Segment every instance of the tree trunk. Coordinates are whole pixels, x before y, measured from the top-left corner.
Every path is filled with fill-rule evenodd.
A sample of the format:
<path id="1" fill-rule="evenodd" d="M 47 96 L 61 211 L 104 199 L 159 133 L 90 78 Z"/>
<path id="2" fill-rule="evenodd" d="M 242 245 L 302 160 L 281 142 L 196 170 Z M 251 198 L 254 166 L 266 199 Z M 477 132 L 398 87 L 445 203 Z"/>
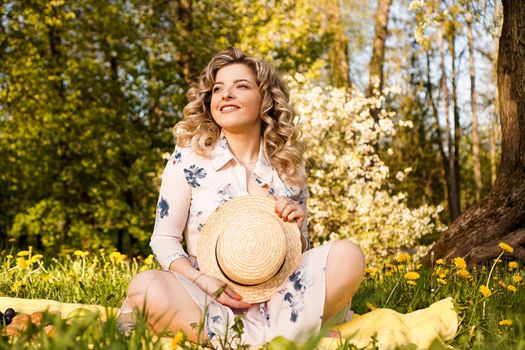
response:
<path id="1" fill-rule="evenodd" d="M 448 164 L 444 171 L 448 174 L 447 180 L 447 193 L 449 214 L 450 222 L 453 222 L 459 215 L 459 197 L 457 193 L 454 166 L 454 148 L 451 133 L 451 128 L 449 116 L 449 93 L 447 85 L 447 77 L 445 61 L 444 36 L 443 24 L 441 24 L 439 28 L 438 42 L 439 46 L 441 71 L 442 72 L 441 81 L 441 89 L 443 97 L 445 122 L 445 129 L 448 154 L 447 158 Z M 439 0 L 437 8 L 439 9 Z"/>
<path id="2" fill-rule="evenodd" d="M 369 67 L 369 84 L 367 94 L 367 96 L 373 96 L 374 82 L 378 78 L 379 86 L 379 90 L 382 90 L 384 79 L 383 71 L 385 50 L 385 43 L 388 33 L 387 29 L 390 5 L 392 0 L 378 0 L 377 9 L 375 19 L 375 37 L 373 43 L 373 48 L 372 55 Z M 373 118 L 377 120 L 377 115 L 372 114 Z"/>
<path id="3" fill-rule="evenodd" d="M 477 94 L 476 90 L 475 79 L 474 50 L 473 37 L 473 30 L 472 25 L 473 17 L 471 12 L 469 3 L 467 1 L 467 10 L 466 19 L 468 30 L 469 61 L 469 65 L 471 88 L 471 105 L 472 139 L 472 152 L 474 172 L 474 177 L 476 188 L 476 199 L 478 203 L 481 201 L 482 186 L 481 173 L 480 150 L 480 145 L 478 129 L 478 123 L 476 103 Z"/>
<path id="4" fill-rule="evenodd" d="M 348 56 L 348 42 L 341 19 L 339 3 L 337 0 L 328 0 L 326 3 L 325 9 L 327 13 L 327 19 L 330 26 L 330 31 L 333 36 L 328 54 L 329 58 L 330 76 L 331 84 L 336 87 L 346 87 L 350 86 Z"/>
<path id="5" fill-rule="evenodd" d="M 449 45 L 452 65 L 451 70 L 452 97 L 453 107 L 454 133 L 454 137 L 453 141 L 454 145 L 454 151 L 452 159 L 453 163 L 452 172 L 453 177 L 452 181 L 454 181 L 455 197 L 456 202 L 455 205 L 457 211 L 454 216 L 454 221 L 461 213 L 461 201 L 460 162 L 460 154 L 461 132 L 459 109 L 457 97 L 457 80 L 456 57 L 456 41 L 455 43 L 456 36 L 455 27 L 452 27 L 449 39 Z"/>
<path id="6" fill-rule="evenodd" d="M 525 36 L 525 1 L 503 0 L 504 21 L 499 46 L 498 63 L 497 67 L 502 139 L 502 157 L 498 177 L 489 195 L 474 207 L 469 209 L 457 220 L 453 223 L 431 250 L 435 258 L 453 258 L 461 255 L 471 263 L 494 258 L 501 252 L 497 242 L 505 242 L 514 248 L 513 256 L 525 262 L 525 64 L 525 46 L 522 41 Z"/>

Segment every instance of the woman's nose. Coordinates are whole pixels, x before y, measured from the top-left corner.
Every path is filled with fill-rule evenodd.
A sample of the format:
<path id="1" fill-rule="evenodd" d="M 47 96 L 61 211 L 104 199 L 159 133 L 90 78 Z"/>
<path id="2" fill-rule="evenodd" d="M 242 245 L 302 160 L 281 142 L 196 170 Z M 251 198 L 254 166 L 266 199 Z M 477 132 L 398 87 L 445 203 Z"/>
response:
<path id="1" fill-rule="evenodd" d="M 224 88 L 223 91 L 222 98 L 225 99 L 234 98 L 234 96 L 231 91 L 231 88 Z"/>

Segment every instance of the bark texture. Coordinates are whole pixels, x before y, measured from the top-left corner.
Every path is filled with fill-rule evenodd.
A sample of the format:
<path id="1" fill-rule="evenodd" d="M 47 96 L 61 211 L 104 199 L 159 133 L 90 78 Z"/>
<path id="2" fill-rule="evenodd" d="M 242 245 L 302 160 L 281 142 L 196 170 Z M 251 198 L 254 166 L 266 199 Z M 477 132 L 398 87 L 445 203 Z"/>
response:
<path id="1" fill-rule="evenodd" d="M 525 64 L 525 1 L 503 0 L 504 21 L 499 44 L 498 63 L 497 67 L 502 139 L 502 158 L 498 175 L 491 193 L 476 206 L 468 210 L 454 222 L 432 249 L 435 258 L 450 258 L 461 256 L 471 263 L 495 258 L 501 251 L 497 243 L 504 242 L 514 247 L 513 256 L 525 262 Z"/>
<path id="2" fill-rule="evenodd" d="M 385 43 L 388 33 L 388 22 L 389 12 L 392 0 L 378 0 L 377 9 L 375 19 L 375 35 L 373 43 L 373 50 L 369 68 L 369 85 L 367 95 L 371 97 L 374 87 L 374 80 L 379 78 L 379 90 L 382 90 L 384 78 L 383 72 L 385 49 Z"/>

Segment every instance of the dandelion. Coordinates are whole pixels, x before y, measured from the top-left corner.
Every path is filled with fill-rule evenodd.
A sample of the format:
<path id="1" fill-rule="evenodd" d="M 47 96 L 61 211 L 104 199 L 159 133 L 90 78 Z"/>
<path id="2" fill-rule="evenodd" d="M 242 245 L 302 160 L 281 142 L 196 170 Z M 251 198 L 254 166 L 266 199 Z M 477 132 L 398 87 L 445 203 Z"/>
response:
<path id="1" fill-rule="evenodd" d="M 514 275 L 513 277 L 512 275 L 512 279 L 514 283 L 518 283 L 522 281 L 522 277 L 518 275 Z"/>
<path id="2" fill-rule="evenodd" d="M 23 258 L 17 258 L 16 260 L 16 264 L 19 268 L 24 269 L 30 266 L 30 260 L 27 260 Z"/>
<path id="3" fill-rule="evenodd" d="M 24 284 L 20 281 L 15 281 L 11 286 L 11 288 L 10 288 L 12 292 L 17 293 L 23 285 Z"/>
<path id="4" fill-rule="evenodd" d="M 501 259 L 497 258 L 493 260 L 495 263 L 500 263 L 503 261 Z"/>
<path id="5" fill-rule="evenodd" d="M 445 260 L 443 259 L 438 259 L 436 262 L 437 265 L 441 265 L 445 264 Z"/>
<path id="6" fill-rule="evenodd" d="M 514 250 L 511 246 L 503 242 L 498 243 L 498 246 L 504 251 L 509 252 L 507 253 L 512 253 Z"/>
<path id="7" fill-rule="evenodd" d="M 17 253 L 18 258 L 19 257 L 27 256 L 30 255 L 29 251 L 24 250 Z"/>
<path id="8" fill-rule="evenodd" d="M 44 257 L 40 254 L 36 254 L 32 256 L 30 260 L 31 263 L 35 263 Z"/>
<path id="9" fill-rule="evenodd" d="M 391 270 L 389 271 L 396 271 L 398 270 L 396 266 L 392 264 L 388 263 L 386 263 L 385 266 L 387 268 Z"/>
<path id="10" fill-rule="evenodd" d="M 417 271 L 418 270 L 422 267 L 422 264 L 421 263 L 417 263 L 415 267 Z"/>
<path id="11" fill-rule="evenodd" d="M 501 320 L 499 323 L 500 326 L 512 326 L 513 322 L 514 321 L 507 319 L 503 319 L 505 320 Z"/>
<path id="12" fill-rule="evenodd" d="M 171 344 L 171 349 L 176 349 L 181 341 L 182 341 L 184 337 L 184 333 L 181 331 L 179 331 L 173 338 Z"/>
<path id="13" fill-rule="evenodd" d="M 519 266 L 518 262 L 514 261 L 510 261 L 512 262 L 509 262 L 508 266 L 510 271 L 514 271 L 513 270 L 518 268 Z"/>
<path id="14" fill-rule="evenodd" d="M 453 261 L 455 266 L 459 268 L 460 269 L 466 269 L 467 266 L 465 261 L 464 259 L 460 257 L 455 257 Z"/>
<path id="15" fill-rule="evenodd" d="M 9 260 L 13 259 L 13 256 L 9 254 L 9 255 L 6 256 L 6 259 Z"/>
<path id="16" fill-rule="evenodd" d="M 117 251 L 110 253 L 109 258 L 112 262 L 119 263 L 123 261 L 126 257 L 126 255 L 124 255 Z"/>
<path id="17" fill-rule="evenodd" d="M 507 288 L 510 292 L 514 293 L 518 290 L 517 289 L 516 287 L 512 285 L 508 285 Z"/>
<path id="18" fill-rule="evenodd" d="M 479 291 L 487 298 L 491 296 L 492 294 L 490 288 L 484 285 L 482 285 L 481 287 L 480 285 Z"/>
<path id="19" fill-rule="evenodd" d="M 412 286 L 416 285 L 416 282 L 411 280 L 410 280 L 406 282 L 408 283 L 407 284 Z"/>
<path id="20" fill-rule="evenodd" d="M 446 280 L 442 279 L 443 278 L 439 278 L 438 277 L 437 282 L 442 285 L 446 285 L 447 284 Z"/>
<path id="21" fill-rule="evenodd" d="M 396 260 L 399 262 L 405 262 L 410 260 L 410 255 L 408 253 L 402 252 L 404 253 L 400 253 L 397 257 Z"/>
<path id="22" fill-rule="evenodd" d="M 404 278 L 408 280 L 416 280 L 420 278 L 420 274 L 416 272 L 411 271 L 406 273 L 405 272 Z"/>
<path id="23" fill-rule="evenodd" d="M 468 279 L 472 278 L 471 274 L 466 270 L 465 269 L 461 269 L 457 271 L 456 274 L 457 275 L 464 278 Z"/>
<path id="24" fill-rule="evenodd" d="M 153 259 L 154 257 L 151 253 L 144 261 L 145 264 L 148 265 L 152 265 L 153 263 Z"/>

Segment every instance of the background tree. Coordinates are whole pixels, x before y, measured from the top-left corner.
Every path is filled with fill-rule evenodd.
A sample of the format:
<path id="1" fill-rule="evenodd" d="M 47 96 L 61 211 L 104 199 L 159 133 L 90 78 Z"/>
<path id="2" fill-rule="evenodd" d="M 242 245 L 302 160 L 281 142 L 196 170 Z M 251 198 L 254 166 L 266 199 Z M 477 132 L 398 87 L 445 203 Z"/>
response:
<path id="1" fill-rule="evenodd" d="M 525 66 L 525 48 L 520 40 L 525 34 L 525 3 L 508 0 L 503 0 L 503 25 L 499 45 L 497 72 L 498 76 L 499 108 L 501 115 L 502 149 L 502 159 L 497 179 L 489 195 L 479 204 L 465 212 L 445 233 L 432 249 L 436 257 L 451 258 L 457 256 L 462 256 L 473 262 L 496 257 L 499 251 L 498 242 L 502 241 L 514 247 L 513 256 L 525 260 L 525 180 Z"/>

